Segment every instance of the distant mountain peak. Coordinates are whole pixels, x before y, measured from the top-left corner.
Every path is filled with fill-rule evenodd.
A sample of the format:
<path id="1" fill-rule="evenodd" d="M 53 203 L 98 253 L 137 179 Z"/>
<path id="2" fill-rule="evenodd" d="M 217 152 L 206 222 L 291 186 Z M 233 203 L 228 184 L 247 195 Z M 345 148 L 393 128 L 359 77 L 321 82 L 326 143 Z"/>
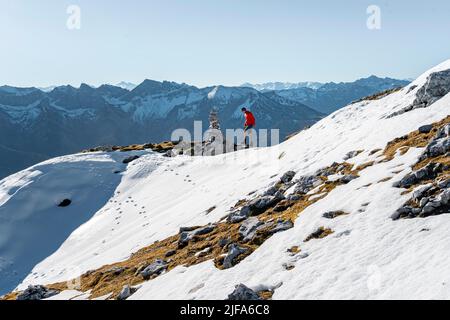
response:
<path id="1" fill-rule="evenodd" d="M 133 83 L 129 82 L 123 81 L 115 85 L 117 87 L 119 87 L 130 91 L 137 87 L 137 85 Z"/>

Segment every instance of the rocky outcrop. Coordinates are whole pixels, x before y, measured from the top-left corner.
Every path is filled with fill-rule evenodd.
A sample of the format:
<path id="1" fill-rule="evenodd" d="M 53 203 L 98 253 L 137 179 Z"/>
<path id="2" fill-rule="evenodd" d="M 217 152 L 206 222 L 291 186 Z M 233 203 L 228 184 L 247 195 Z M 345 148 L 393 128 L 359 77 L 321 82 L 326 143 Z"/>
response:
<path id="1" fill-rule="evenodd" d="M 442 164 L 438 163 L 430 163 L 422 168 L 409 174 L 404 177 L 399 181 L 394 183 L 393 186 L 399 188 L 408 188 L 419 183 L 436 178 L 439 173 L 442 172 Z"/>
<path id="2" fill-rule="evenodd" d="M 390 216 L 394 220 L 406 218 L 426 217 L 446 213 L 450 213 L 450 180 L 449 176 L 450 172 L 449 160 L 450 140 L 450 124 L 444 122 L 438 130 L 436 134 L 427 145 L 416 166 L 418 169 L 407 175 L 398 182 L 394 183 L 394 187 L 410 189 L 414 187 L 411 199 Z"/>
<path id="3" fill-rule="evenodd" d="M 443 97 L 450 92 L 450 69 L 442 71 L 433 73 L 429 76 L 425 85 L 418 90 L 416 95 L 416 99 L 413 104 L 413 109 L 418 108 L 423 108 L 429 106 Z"/>
<path id="4" fill-rule="evenodd" d="M 16 299 L 19 300 L 40 300 L 52 297 L 53 296 L 59 294 L 60 291 L 56 290 L 49 289 L 41 285 L 30 285 L 30 286 L 18 295 Z"/>
<path id="5" fill-rule="evenodd" d="M 227 299 L 225 300 L 262 300 L 260 296 L 254 291 L 243 284 L 240 284 L 236 286 L 234 291 L 230 294 L 229 294 Z"/>
<path id="6" fill-rule="evenodd" d="M 416 94 L 416 98 L 413 103 L 409 106 L 388 116 L 388 118 L 396 116 L 410 111 L 415 109 L 422 108 L 426 108 L 434 103 L 439 100 L 450 92 L 450 69 L 442 71 L 436 72 L 429 75 L 425 84 L 418 90 Z"/>
<path id="7" fill-rule="evenodd" d="M 420 156 L 420 161 L 430 158 L 435 157 L 446 154 L 450 151 L 450 123 L 439 129 L 437 134 L 433 140 L 429 143 L 421 157 Z"/>
<path id="8" fill-rule="evenodd" d="M 426 185 L 420 186 L 414 190 L 412 199 L 396 211 L 391 217 L 394 220 L 405 218 L 414 218 L 418 217 L 422 218 L 426 217 L 450 212 L 450 177 L 434 184 L 431 183 Z"/>
<path id="9" fill-rule="evenodd" d="M 232 212 L 228 215 L 227 220 L 228 222 L 235 223 L 241 222 L 251 216 L 256 216 L 260 214 L 273 207 L 284 198 L 283 194 L 279 193 L 273 196 L 267 195 L 260 196 L 252 200 L 245 205 L 239 209 Z"/>

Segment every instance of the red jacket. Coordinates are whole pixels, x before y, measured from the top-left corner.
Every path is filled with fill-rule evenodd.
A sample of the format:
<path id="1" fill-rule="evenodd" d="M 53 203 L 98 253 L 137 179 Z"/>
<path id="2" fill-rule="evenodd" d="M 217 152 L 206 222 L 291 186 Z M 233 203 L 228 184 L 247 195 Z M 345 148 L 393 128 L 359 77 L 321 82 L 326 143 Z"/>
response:
<path id="1" fill-rule="evenodd" d="M 254 126 L 255 124 L 255 119 L 253 115 L 250 111 L 245 111 L 245 118 L 246 120 L 244 126 L 251 126 L 249 125 Z"/>

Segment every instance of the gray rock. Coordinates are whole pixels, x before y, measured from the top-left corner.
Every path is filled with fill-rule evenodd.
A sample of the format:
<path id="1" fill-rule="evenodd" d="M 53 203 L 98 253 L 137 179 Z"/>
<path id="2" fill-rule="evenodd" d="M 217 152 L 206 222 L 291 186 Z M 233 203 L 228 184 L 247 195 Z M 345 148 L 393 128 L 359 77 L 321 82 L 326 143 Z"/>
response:
<path id="1" fill-rule="evenodd" d="M 267 196 L 271 196 L 275 195 L 278 191 L 278 190 L 279 189 L 274 186 L 271 187 L 262 195 Z"/>
<path id="2" fill-rule="evenodd" d="M 288 220 L 282 221 L 284 220 L 278 220 L 277 223 L 274 228 L 269 231 L 270 234 L 274 234 L 280 232 L 285 231 L 289 229 L 293 228 L 294 225 L 293 225 L 292 221 Z"/>
<path id="3" fill-rule="evenodd" d="M 115 275 L 119 275 L 125 271 L 125 268 L 121 267 L 113 267 L 107 270 L 107 272 L 113 273 Z"/>
<path id="4" fill-rule="evenodd" d="M 239 211 L 236 212 L 233 212 L 228 215 L 227 220 L 230 223 L 238 223 L 246 219 L 248 217 L 241 215 Z"/>
<path id="5" fill-rule="evenodd" d="M 165 253 L 165 257 L 170 257 L 176 254 L 176 250 L 170 250 Z"/>
<path id="6" fill-rule="evenodd" d="M 175 157 L 177 155 L 173 150 L 170 150 L 166 151 L 163 155 L 163 157 Z"/>
<path id="7" fill-rule="evenodd" d="M 359 151 L 351 151 L 347 153 L 344 157 L 344 161 L 348 160 L 352 158 L 353 158 L 359 154 Z"/>
<path id="8" fill-rule="evenodd" d="M 441 205 L 442 204 L 438 201 L 434 199 L 433 200 L 429 200 L 422 210 L 422 215 L 426 216 L 433 215 L 433 214 Z"/>
<path id="9" fill-rule="evenodd" d="M 296 173 L 293 171 L 289 171 L 287 172 L 280 178 L 281 182 L 285 184 L 290 182 L 294 177 Z"/>
<path id="10" fill-rule="evenodd" d="M 168 265 L 166 261 L 159 259 L 156 260 L 156 261 L 144 268 L 144 270 L 140 272 L 141 276 L 145 279 L 148 280 L 151 276 L 160 274 L 167 269 Z"/>
<path id="11" fill-rule="evenodd" d="M 395 184 L 396 187 L 407 188 L 413 185 L 425 180 L 434 179 L 442 170 L 442 165 L 439 163 L 431 163 L 427 165 L 427 166 L 409 174 L 402 178 L 399 182 Z"/>
<path id="12" fill-rule="evenodd" d="M 421 133 L 425 133 L 424 134 L 428 133 L 432 130 L 433 126 L 431 125 L 424 125 L 420 127 L 419 127 L 418 131 Z"/>
<path id="13" fill-rule="evenodd" d="M 441 189 L 450 188 L 450 178 L 447 179 L 442 181 L 441 181 L 437 183 L 437 187 Z"/>
<path id="14" fill-rule="evenodd" d="M 219 240 L 218 245 L 222 248 L 226 246 L 226 245 L 230 243 L 230 240 L 225 238 L 223 238 Z"/>
<path id="15" fill-rule="evenodd" d="M 128 298 L 138 290 L 134 288 L 133 288 L 128 285 L 125 285 L 119 294 L 117 298 L 117 300 L 125 300 Z"/>
<path id="16" fill-rule="evenodd" d="M 397 220 L 403 217 L 407 216 L 412 212 L 412 208 L 407 206 L 406 206 L 399 208 L 391 217 L 391 219 L 396 220 Z"/>
<path id="17" fill-rule="evenodd" d="M 292 201 L 297 201 L 301 199 L 301 196 L 296 194 L 292 194 L 287 196 L 287 200 Z"/>
<path id="18" fill-rule="evenodd" d="M 225 300 L 262 300 L 262 298 L 254 291 L 243 284 L 240 284 L 236 286 L 234 291 L 230 294 L 229 294 L 227 299 Z"/>
<path id="19" fill-rule="evenodd" d="M 334 219 L 339 216 L 344 215 L 346 215 L 346 213 L 342 211 L 328 211 L 330 212 L 326 212 L 321 216 L 328 219 Z"/>
<path id="20" fill-rule="evenodd" d="M 358 176 L 350 174 L 351 175 L 345 175 L 339 179 L 340 182 L 346 184 L 353 180 L 357 179 L 358 177 Z"/>
<path id="21" fill-rule="evenodd" d="M 413 200 L 416 201 L 420 201 L 420 200 L 425 193 L 431 189 L 433 185 L 430 183 L 422 186 L 421 186 L 414 191 L 412 197 Z"/>
<path id="22" fill-rule="evenodd" d="M 259 197 L 251 201 L 246 209 L 250 210 L 250 215 L 254 216 L 260 214 L 264 212 L 268 209 L 275 206 L 276 204 L 282 200 L 282 199 L 279 194 L 277 194 L 273 196 L 265 196 Z"/>
<path id="23" fill-rule="evenodd" d="M 17 296 L 16 300 L 40 300 L 49 298 L 60 293 L 60 291 L 56 290 L 52 290 L 45 287 L 46 286 L 38 285 L 30 285 L 30 286 Z"/>
<path id="24" fill-rule="evenodd" d="M 214 225 L 208 225 L 203 227 L 192 229 L 194 228 L 180 228 L 181 233 L 180 234 L 180 238 L 178 244 L 179 247 L 183 247 L 187 245 L 189 241 L 191 241 L 195 236 L 207 234 L 213 231 L 215 227 Z"/>
<path id="25" fill-rule="evenodd" d="M 442 205 L 448 205 L 450 202 L 450 189 L 447 189 L 440 194 L 437 199 L 441 204 Z"/>
<path id="26" fill-rule="evenodd" d="M 244 221 L 239 229 L 239 235 L 243 242 L 247 242 L 253 239 L 259 226 L 263 225 L 263 222 L 259 220 L 259 219 L 255 217 L 251 217 Z"/>
<path id="27" fill-rule="evenodd" d="M 428 76 L 426 84 L 419 89 L 416 95 L 416 99 L 413 105 L 417 107 L 427 107 L 440 99 L 450 92 L 450 69 L 446 70 L 433 73 Z"/>
<path id="28" fill-rule="evenodd" d="M 420 158 L 422 160 L 432 157 L 436 157 L 445 154 L 450 151 L 450 133 L 449 135 L 450 128 L 450 124 L 447 125 L 440 129 L 437 134 L 435 138 L 429 143 Z"/>
<path id="29" fill-rule="evenodd" d="M 294 193 L 299 194 L 305 194 L 309 192 L 311 190 L 322 184 L 322 180 L 316 176 L 301 176 L 296 182 L 296 187 L 295 185 Z"/>
<path id="30" fill-rule="evenodd" d="M 224 259 L 223 264 L 223 268 L 226 269 L 233 267 L 235 264 L 235 259 L 239 256 L 247 251 L 247 249 L 241 247 L 236 244 L 232 243 L 234 244 L 229 245 L 227 256 Z"/>

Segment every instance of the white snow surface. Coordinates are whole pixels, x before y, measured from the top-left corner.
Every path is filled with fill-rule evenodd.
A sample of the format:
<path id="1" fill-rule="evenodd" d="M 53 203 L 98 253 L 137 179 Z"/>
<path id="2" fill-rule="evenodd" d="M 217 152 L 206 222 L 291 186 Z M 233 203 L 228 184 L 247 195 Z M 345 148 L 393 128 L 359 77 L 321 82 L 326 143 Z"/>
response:
<path id="1" fill-rule="evenodd" d="M 49 160 L 0 181 L 0 293 L 32 284 L 45 284 L 69 280 L 89 270 L 126 259 L 138 249 L 177 233 L 180 227 L 206 224 L 220 221 L 235 203 L 253 191 L 262 192 L 288 170 L 297 171 L 296 177 L 312 173 L 335 162 L 341 162 L 348 151 L 359 150 L 365 151 L 347 162 L 359 164 L 375 159 L 379 154 L 369 155 L 371 150 L 384 147 L 389 141 L 415 130 L 420 126 L 441 120 L 449 114 L 450 94 L 427 108 L 414 110 L 392 118 L 385 117 L 413 103 L 416 91 L 424 84 L 429 73 L 450 68 L 450 60 L 422 75 L 409 86 L 380 100 L 353 104 L 336 112 L 281 144 L 268 148 L 251 149 L 213 157 L 184 157 L 166 158 L 152 152 L 78 154 Z M 445 214 L 422 219 L 392 221 L 389 216 L 409 198 L 391 185 L 411 171 L 410 166 L 416 162 L 422 150 L 412 149 L 388 162 L 377 164 L 362 171 L 359 178 L 339 187 L 301 213 L 292 229 L 274 235 L 242 262 L 228 270 L 219 270 L 209 261 L 187 268 L 180 266 L 157 278 L 144 283 L 130 299 L 224 299 L 241 282 L 254 289 L 276 288 L 273 299 L 369 299 L 450 298 L 450 233 L 450 216 Z M 321 225 L 331 228 L 336 232 L 326 238 L 303 243 L 304 239 Z M 323 213 L 331 210 L 343 210 L 351 214 L 330 220 L 321 217 Z M 142 157 L 127 166 L 122 164 L 122 159 L 136 153 Z M 299 245 L 302 253 L 291 257 L 286 250 L 294 245 Z M 64 198 L 72 199 L 70 207 L 60 208 L 56 204 Z M 71 292 L 60 294 L 58 298 L 73 298 L 77 293 Z M 284 262 L 294 264 L 295 268 L 287 272 L 282 266 Z M 394 177 L 390 181 L 376 183 L 387 177 Z M 205 211 L 213 206 L 217 208 L 207 215 Z M 414 85 L 419 86 L 408 93 L 409 88 Z"/>

